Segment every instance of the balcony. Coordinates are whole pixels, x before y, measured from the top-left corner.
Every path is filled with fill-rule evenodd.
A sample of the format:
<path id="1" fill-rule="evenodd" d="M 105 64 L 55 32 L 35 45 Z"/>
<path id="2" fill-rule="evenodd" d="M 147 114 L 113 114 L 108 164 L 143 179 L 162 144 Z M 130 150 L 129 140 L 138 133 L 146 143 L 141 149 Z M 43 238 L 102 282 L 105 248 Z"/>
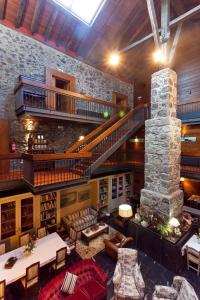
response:
<path id="1" fill-rule="evenodd" d="M 18 153 L 14 154 L 0 155 L 0 190 L 3 190 L 26 184 L 32 192 L 36 193 L 39 192 L 44 192 L 50 190 L 87 182 L 89 175 L 84 171 L 84 167 L 82 172 L 78 172 L 76 168 L 77 164 L 80 165 L 89 163 L 91 157 L 91 153 L 83 153 L 79 154 L 75 153 L 68 154 L 62 153 L 64 154 L 23 154 Z"/>
<path id="2" fill-rule="evenodd" d="M 21 80 L 15 90 L 16 98 L 16 114 L 19 116 L 26 114 L 34 116 L 41 117 L 56 119 L 90 123 L 100 124 L 104 122 L 111 117 L 117 112 L 117 106 L 111 103 L 106 101 L 93 98 L 88 96 L 65 90 L 57 88 L 48 88 L 47 85 L 39 82 L 34 82 L 30 80 Z"/>
<path id="3" fill-rule="evenodd" d="M 196 124 L 200 124 L 200 99 L 193 99 L 191 100 L 179 101 L 177 108 L 177 117 L 182 120 L 182 123 L 185 124 L 192 124 L 190 125 Z"/>

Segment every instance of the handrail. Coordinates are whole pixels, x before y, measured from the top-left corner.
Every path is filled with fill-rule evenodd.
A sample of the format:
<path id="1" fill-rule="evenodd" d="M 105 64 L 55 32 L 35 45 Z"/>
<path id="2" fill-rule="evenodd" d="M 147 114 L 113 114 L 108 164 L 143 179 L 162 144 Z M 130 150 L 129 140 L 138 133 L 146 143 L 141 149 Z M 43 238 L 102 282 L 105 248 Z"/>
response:
<path id="1" fill-rule="evenodd" d="M 92 153 L 83 151 L 85 152 L 79 153 L 66 153 L 48 154 L 29 154 L 23 153 L 22 156 L 25 160 L 26 159 L 34 161 L 40 161 L 47 160 L 49 161 L 54 160 L 71 159 L 88 158 L 92 157 Z"/>
<path id="2" fill-rule="evenodd" d="M 94 102 L 108 106 L 115 108 L 117 105 L 113 103 L 106 101 L 102 99 L 99 99 L 84 95 L 74 92 L 54 87 L 56 88 L 54 88 L 46 84 L 41 83 L 32 81 L 31 80 L 27 80 L 23 79 L 25 80 L 21 80 L 19 84 L 16 87 L 14 91 L 16 93 L 21 86 L 25 85 L 29 85 L 34 87 L 38 87 L 46 90 L 59 93 L 65 95 L 70 96 L 74 96 L 74 97 L 83 99 L 89 102 Z"/>
<path id="3" fill-rule="evenodd" d="M 133 109 L 129 112 L 122 118 L 108 129 L 102 133 L 99 137 L 86 146 L 81 150 L 80 149 L 80 153 L 83 152 L 88 151 L 98 144 L 99 142 L 107 136 L 109 135 L 113 132 L 118 128 L 132 115 L 141 109 L 146 107 L 147 109 L 148 105 L 146 104 L 140 104 L 135 108 Z"/>
<path id="4" fill-rule="evenodd" d="M 66 153 L 70 153 L 75 151 L 77 148 L 82 146 L 83 145 L 89 140 L 93 137 L 100 131 L 101 131 L 105 128 L 109 126 L 109 125 L 113 123 L 113 121 L 117 119 L 118 118 L 118 114 L 116 114 L 112 117 L 106 122 L 99 126 L 94 130 L 87 135 L 83 140 L 79 141 L 72 146 L 67 149 Z"/>

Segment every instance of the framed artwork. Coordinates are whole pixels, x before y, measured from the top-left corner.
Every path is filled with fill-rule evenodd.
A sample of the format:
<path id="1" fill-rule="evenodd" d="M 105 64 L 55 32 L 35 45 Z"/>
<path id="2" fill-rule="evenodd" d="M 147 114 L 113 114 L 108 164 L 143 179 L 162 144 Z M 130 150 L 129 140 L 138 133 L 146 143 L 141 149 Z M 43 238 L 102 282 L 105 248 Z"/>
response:
<path id="1" fill-rule="evenodd" d="M 87 190 L 83 190 L 79 192 L 79 202 L 90 200 L 91 195 L 89 194 L 91 193 L 90 189 L 85 189 Z"/>
<path id="2" fill-rule="evenodd" d="M 76 192 L 72 192 L 70 193 L 65 190 L 62 190 L 60 193 L 60 204 L 61 208 L 71 205 L 75 203 L 77 199 L 77 194 Z"/>

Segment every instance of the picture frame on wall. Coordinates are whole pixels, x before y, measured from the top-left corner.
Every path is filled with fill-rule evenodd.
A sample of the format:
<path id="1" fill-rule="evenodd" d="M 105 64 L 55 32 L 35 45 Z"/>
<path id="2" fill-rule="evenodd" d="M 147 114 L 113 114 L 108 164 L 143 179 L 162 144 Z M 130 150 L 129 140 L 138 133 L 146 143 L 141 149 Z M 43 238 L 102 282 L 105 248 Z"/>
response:
<path id="1" fill-rule="evenodd" d="M 70 192 L 70 193 L 64 190 L 63 189 L 60 193 L 60 206 L 61 208 L 71 205 L 75 203 L 77 199 L 77 193 L 75 192 Z"/>
<path id="2" fill-rule="evenodd" d="M 86 201 L 90 200 L 91 196 L 91 190 L 90 189 L 86 189 L 79 192 L 79 197 L 78 198 L 79 202 Z"/>

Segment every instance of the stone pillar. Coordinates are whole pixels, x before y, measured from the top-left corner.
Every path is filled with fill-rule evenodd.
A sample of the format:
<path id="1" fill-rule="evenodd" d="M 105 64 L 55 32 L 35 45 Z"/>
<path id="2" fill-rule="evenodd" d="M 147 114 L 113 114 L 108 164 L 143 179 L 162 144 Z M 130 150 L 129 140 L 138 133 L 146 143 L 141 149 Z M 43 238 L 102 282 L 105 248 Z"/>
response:
<path id="1" fill-rule="evenodd" d="M 183 192 L 179 189 L 180 179 L 180 166 L 181 144 L 181 121 L 176 118 L 177 92 L 177 77 L 175 72 L 168 68 L 158 71 L 152 75 L 151 100 L 151 118 L 145 122 L 145 185 L 141 192 L 141 197 L 140 201 L 141 205 L 141 213 L 146 216 L 154 213 L 166 220 L 172 217 L 176 217 L 181 213 L 183 204 Z"/>

